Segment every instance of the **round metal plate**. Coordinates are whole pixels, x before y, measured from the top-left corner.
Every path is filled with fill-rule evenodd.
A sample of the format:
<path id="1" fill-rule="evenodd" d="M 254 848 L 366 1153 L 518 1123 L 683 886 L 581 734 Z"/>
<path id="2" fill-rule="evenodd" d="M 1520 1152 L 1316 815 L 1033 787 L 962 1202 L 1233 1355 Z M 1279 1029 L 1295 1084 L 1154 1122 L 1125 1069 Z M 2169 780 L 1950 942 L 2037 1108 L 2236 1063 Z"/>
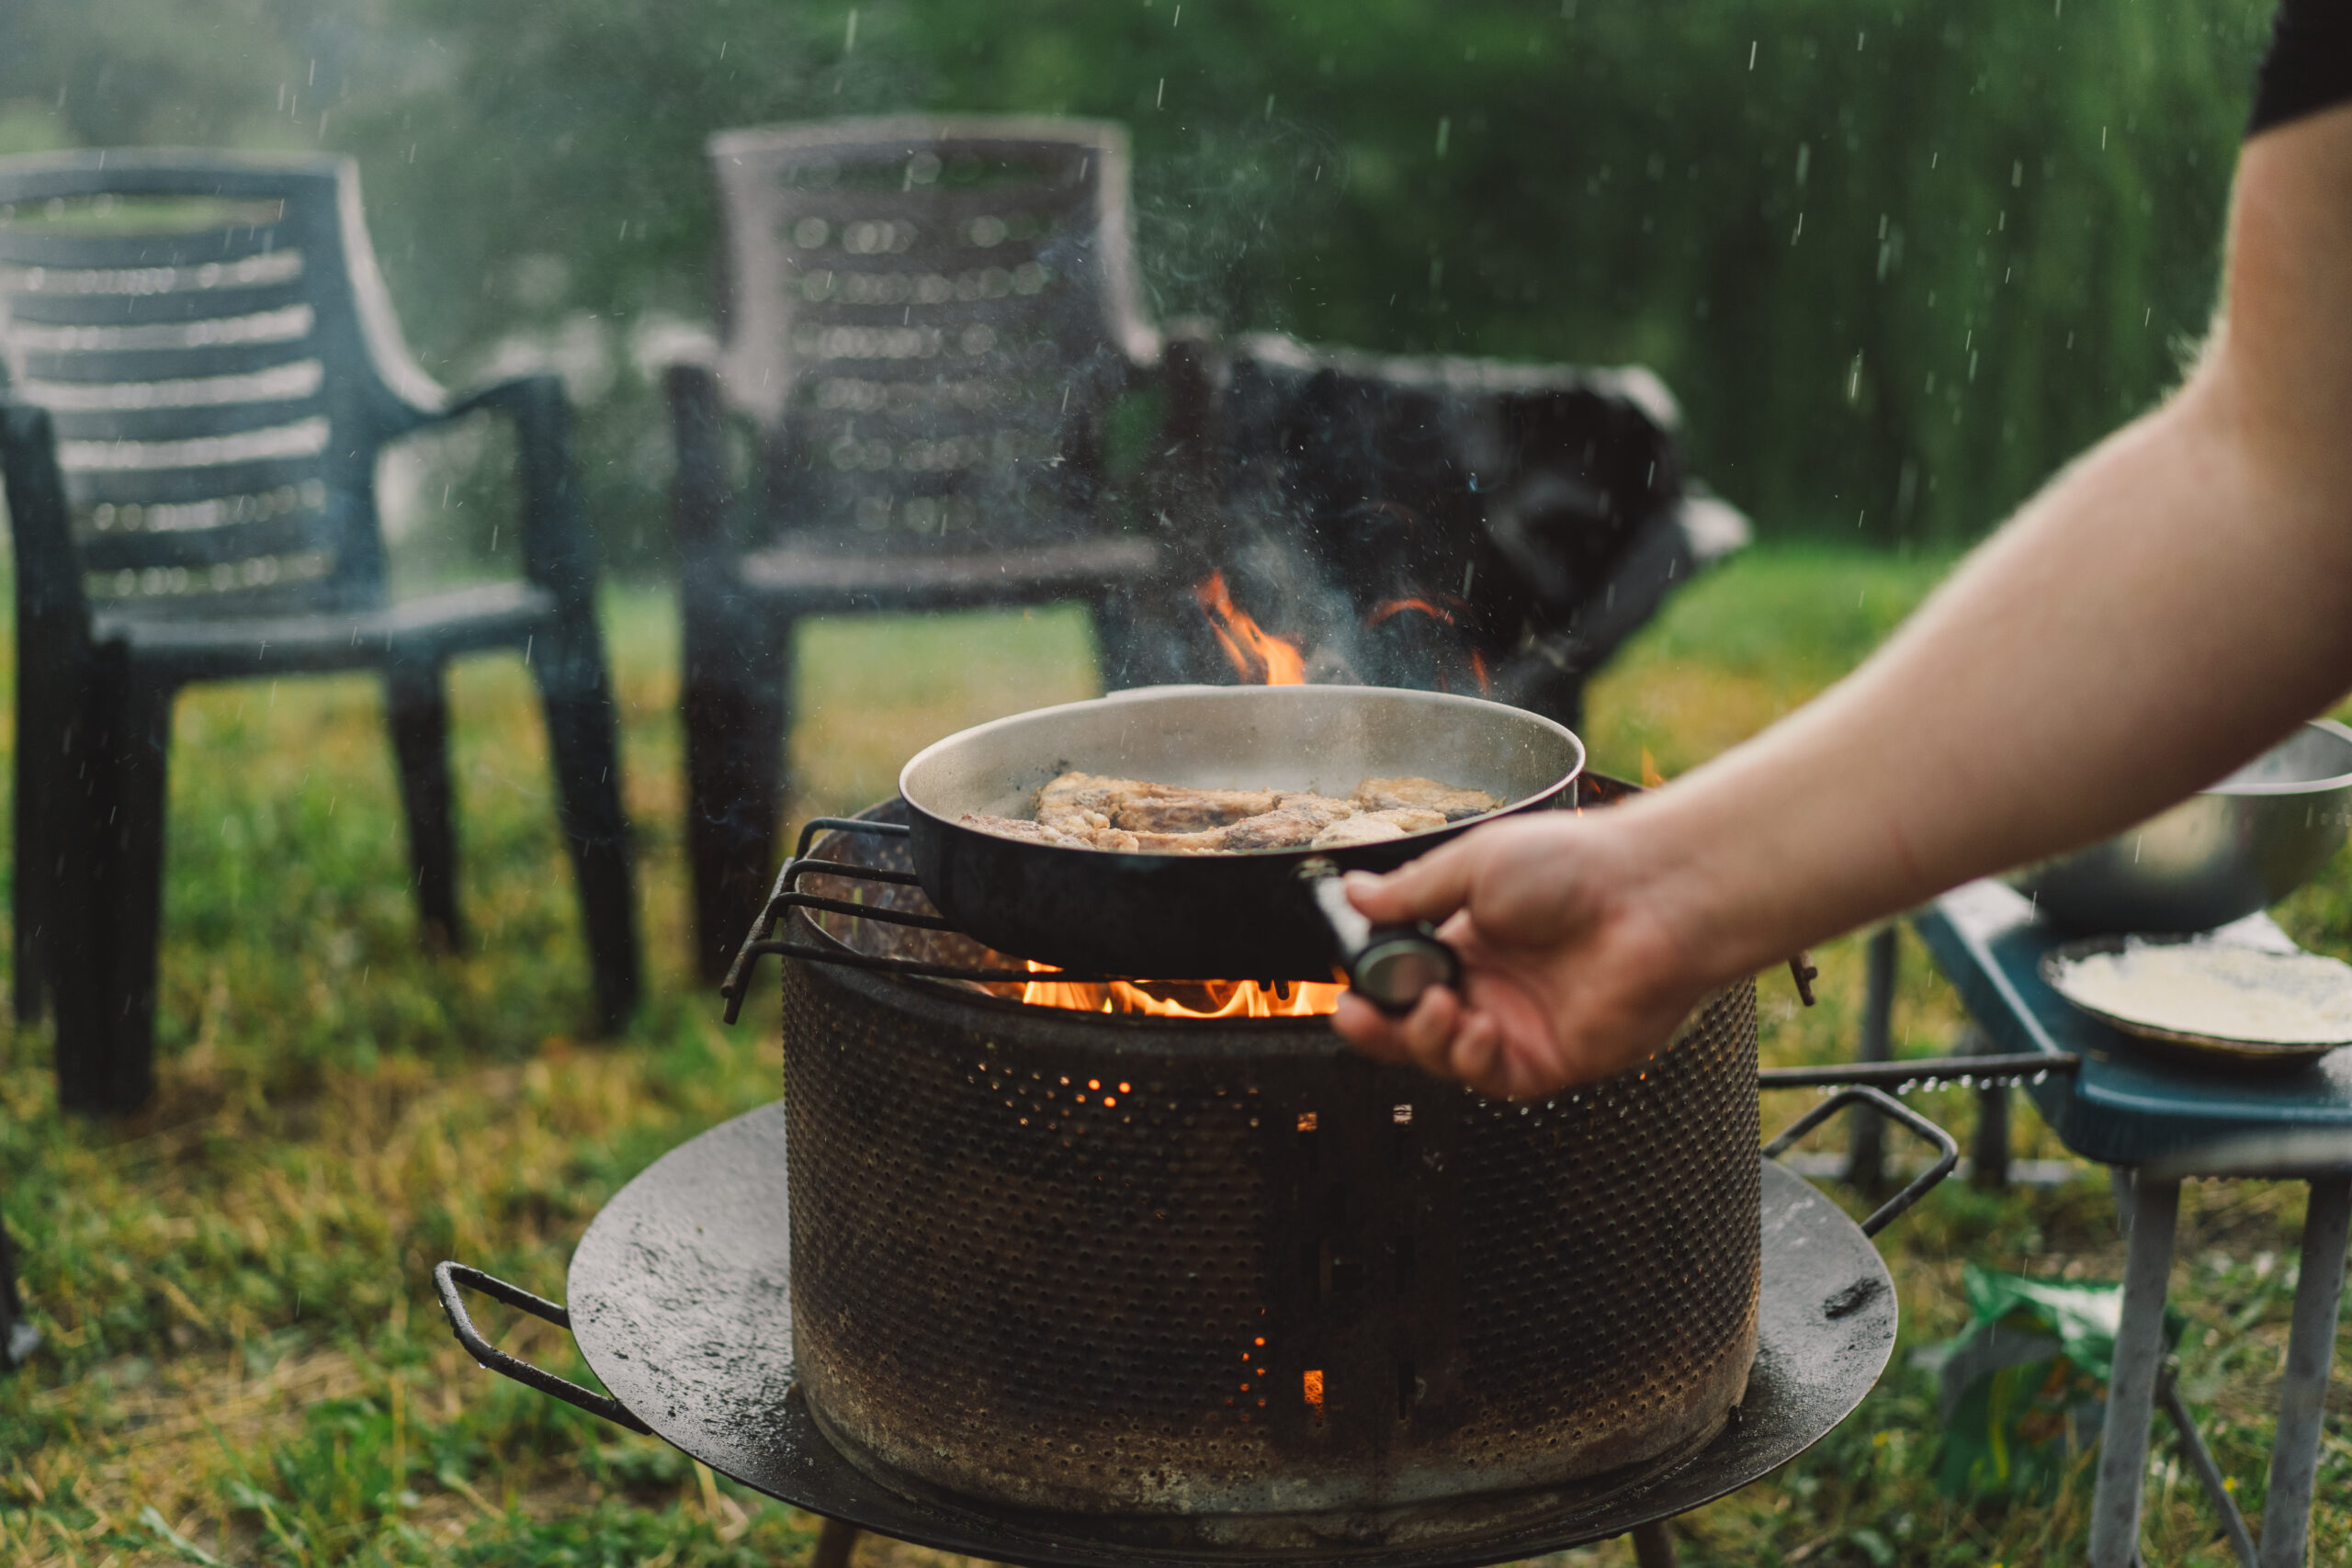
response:
<path id="1" fill-rule="evenodd" d="M 1141 1558 L 1210 1557 L 1151 1547 L 1136 1520 L 982 1512 L 903 1497 L 852 1466 L 821 1434 L 794 1387 L 791 1362 L 784 1112 L 780 1103 L 743 1115 L 673 1150 L 625 1188 L 593 1222 L 571 1262 L 567 1290 L 573 1331 L 588 1363 L 613 1395 L 666 1440 L 718 1472 L 779 1500 L 922 1546 L 1040 1568 L 1131 1568 Z M 1466 1542 L 1398 1548 L 1349 1540 L 1344 1520 L 1314 1558 L 1351 1568 L 1463 1568 L 1532 1556 L 1616 1535 L 1720 1497 L 1798 1456 L 1852 1411 L 1883 1371 L 1894 1340 L 1897 1313 L 1892 1281 L 1880 1257 L 1849 1217 L 1799 1179 L 1770 1161 L 1763 1168 L 1759 1348 L 1744 1402 L 1720 1437 L 1680 1468 L 1659 1479 Z M 1285 1560 L 1219 1551 L 1218 1562 Z"/>

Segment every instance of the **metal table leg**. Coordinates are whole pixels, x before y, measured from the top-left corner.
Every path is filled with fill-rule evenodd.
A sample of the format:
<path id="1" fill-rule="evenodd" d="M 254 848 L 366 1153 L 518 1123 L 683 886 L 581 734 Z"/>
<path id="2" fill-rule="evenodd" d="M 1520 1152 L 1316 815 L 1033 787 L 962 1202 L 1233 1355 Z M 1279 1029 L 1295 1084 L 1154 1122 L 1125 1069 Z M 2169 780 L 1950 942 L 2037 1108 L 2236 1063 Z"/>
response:
<path id="1" fill-rule="evenodd" d="M 2241 1512 L 2213 1456 L 2195 1427 L 2193 1416 L 2180 1393 L 2176 1381 L 2167 1375 L 2159 1391 L 2159 1402 L 2174 1422 L 2185 1455 L 2189 1461 L 2192 1472 L 2222 1521 L 2237 1562 L 2245 1568 L 2260 1568 L 2256 1549 Z"/>
<path id="2" fill-rule="evenodd" d="M 2348 1224 L 2352 1225 L 2352 1176 L 2333 1175 L 2312 1181 L 2258 1559 L 2264 1568 L 2303 1568 L 2321 1438 L 2323 1410 L 2345 1277 Z"/>
<path id="3" fill-rule="evenodd" d="M 848 1568 L 855 1544 L 861 1533 L 858 1527 L 840 1519 L 828 1517 L 823 1520 L 819 1538 L 809 1558 L 809 1568 Z"/>
<path id="4" fill-rule="evenodd" d="M 1971 1184 L 1985 1190 L 2006 1188 L 2009 1179 L 2010 1144 L 2009 1126 L 2010 1082 L 2004 1077 L 1984 1082 L 1977 1089 L 1977 1114 L 1972 1149 Z M 1992 1055 L 1999 1049 L 1982 1030 L 1971 1026 L 1960 1055 Z"/>
<path id="5" fill-rule="evenodd" d="M 1891 1059 L 1891 1014 L 1896 978 L 1897 931 L 1891 923 L 1877 930 L 1869 938 L 1866 949 L 1866 986 L 1857 1058 L 1860 1062 L 1882 1062 Z M 1874 1191 L 1884 1186 L 1883 1126 L 1880 1116 L 1866 1111 L 1853 1118 L 1845 1181 L 1863 1191 Z"/>
<path id="6" fill-rule="evenodd" d="M 1638 1527 L 1630 1533 L 1635 1554 L 1637 1568 L 1678 1568 L 1679 1554 L 1669 1520 L 1661 1520 Z"/>
<path id="7" fill-rule="evenodd" d="M 2164 1350 L 2163 1319 L 2177 1226 L 2180 1185 L 2178 1179 L 2156 1179 L 2142 1171 L 2132 1183 L 2130 1239 L 2120 1319 L 2102 1437 L 2088 1549 L 2089 1568 L 2132 1568 L 2136 1558 L 2151 1423 Z"/>

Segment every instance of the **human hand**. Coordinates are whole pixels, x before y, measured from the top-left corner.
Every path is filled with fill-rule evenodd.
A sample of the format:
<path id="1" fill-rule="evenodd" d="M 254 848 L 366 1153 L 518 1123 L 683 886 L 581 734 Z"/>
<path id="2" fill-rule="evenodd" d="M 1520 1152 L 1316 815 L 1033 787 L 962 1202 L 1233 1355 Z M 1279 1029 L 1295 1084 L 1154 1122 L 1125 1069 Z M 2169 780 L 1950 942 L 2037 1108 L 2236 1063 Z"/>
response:
<path id="1" fill-rule="evenodd" d="M 1382 1061 L 1408 1062 L 1499 1099 L 1530 1099 L 1618 1072 L 1660 1049 L 1716 977 L 1702 970 L 1671 928 L 1662 866 L 1651 864 L 1639 839 L 1611 820 L 1546 812 L 1484 825 L 1385 877 L 1354 873 L 1346 885 L 1352 903 L 1377 925 L 1430 920 L 1462 957 L 1463 986 L 1431 988 L 1405 1018 L 1389 1017 L 1352 992 L 1341 997 L 1333 1027 L 1355 1047 Z"/>

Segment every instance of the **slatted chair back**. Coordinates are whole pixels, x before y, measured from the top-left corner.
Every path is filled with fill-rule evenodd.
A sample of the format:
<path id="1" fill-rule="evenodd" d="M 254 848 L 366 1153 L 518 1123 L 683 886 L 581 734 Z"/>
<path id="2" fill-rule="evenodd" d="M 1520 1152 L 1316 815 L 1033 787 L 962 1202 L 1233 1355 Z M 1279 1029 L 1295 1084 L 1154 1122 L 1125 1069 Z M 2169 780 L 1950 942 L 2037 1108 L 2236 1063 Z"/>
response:
<path id="1" fill-rule="evenodd" d="M 1126 213 L 1128 160 L 1124 130 L 1113 124 L 1059 119 L 888 118 L 722 133 L 710 143 L 725 219 L 721 380 L 728 400 L 763 430 L 763 510 L 772 525 L 833 537 L 846 552 L 979 551 L 1098 533 L 1099 423 L 1104 398 L 1158 354 L 1158 340 L 1136 309 Z"/>
<path id="2" fill-rule="evenodd" d="M 386 570 L 373 489 L 379 444 L 414 426 L 444 400 L 404 349 L 363 227 L 356 167 L 347 159 L 111 150 L 0 159 L 0 354 L 11 396 L 47 408 L 54 420 L 84 586 L 96 610 L 141 615 L 279 614 L 375 608 L 387 601 Z"/>

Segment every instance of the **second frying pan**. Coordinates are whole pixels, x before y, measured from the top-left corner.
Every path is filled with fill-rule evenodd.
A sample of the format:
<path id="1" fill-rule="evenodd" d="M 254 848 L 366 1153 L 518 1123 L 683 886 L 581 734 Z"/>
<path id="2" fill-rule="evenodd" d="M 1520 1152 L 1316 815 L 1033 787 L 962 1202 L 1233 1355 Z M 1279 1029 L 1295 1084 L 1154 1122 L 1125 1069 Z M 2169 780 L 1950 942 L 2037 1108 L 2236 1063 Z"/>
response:
<path id="1" fill-rule="evenodd" d="M 949 920 L 995 950 L 1070 969 L 1166 979 L 1329 979 L 1335 964 L 1335 933 L 1301 867 L 1319 856 L 1341 869 L 1391 870 L 1483 819 L 1565 803 L 1586 758 L 1582 742 L 1566 728 L 1532 713 L 1478 699 L 1415 691 L 1345 686 L 1145 688 L 1014 716 L 950 736 L 921 752 L 904 767 L 899 787 L 910 808 L 911 856 L 925 893 Z M 964 822 L 966 813 L 1028 818 L 1038 787 L 1069 771 L 1199 787 L 1292 789 L 1345 795 L 1363 776 L 1419 776 L 1487 792 L 1506 803 L 1496 812 L 1397 840 L 1336 850 L 1189 856 L 1119 853 L 1009 840 Z"/>

